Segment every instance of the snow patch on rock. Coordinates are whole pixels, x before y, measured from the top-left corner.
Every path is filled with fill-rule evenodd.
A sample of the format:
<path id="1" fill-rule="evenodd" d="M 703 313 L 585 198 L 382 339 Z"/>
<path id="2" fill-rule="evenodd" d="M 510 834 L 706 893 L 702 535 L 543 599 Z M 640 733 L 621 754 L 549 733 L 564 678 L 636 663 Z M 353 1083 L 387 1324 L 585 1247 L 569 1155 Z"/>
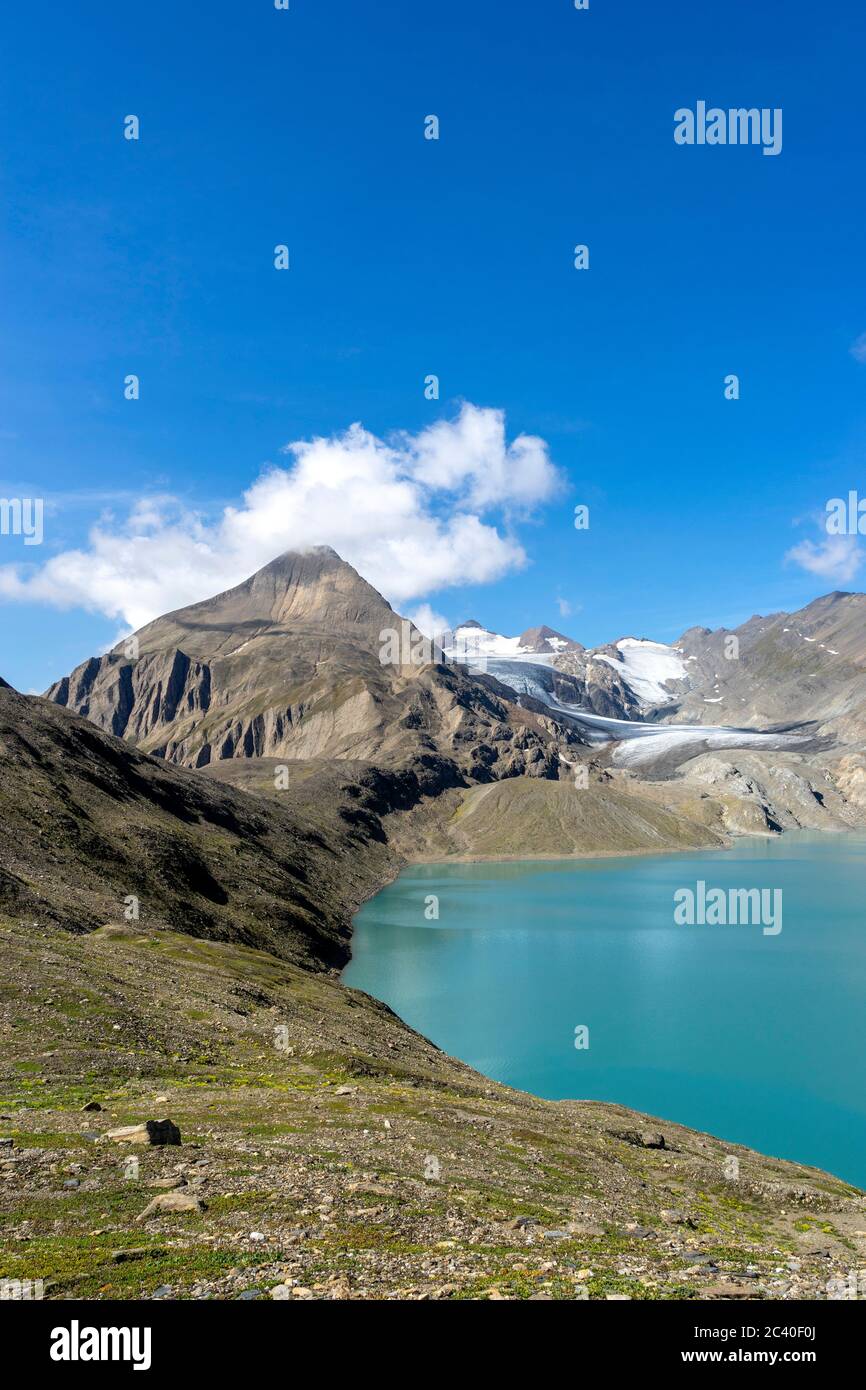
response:
<path id="1" fill-rule="evenodd" d="M 597 659 L 605 662 L 613 667 L 641 702 L 645 705 L 665 705 L 673 702 L 674 697 L 666 686 L 667 682 L 684 680 L 688 676 L 680 649 L 643 639 L 625 638 L 615 644 L 621 659 L 599 653 L 595 654 Z"/>

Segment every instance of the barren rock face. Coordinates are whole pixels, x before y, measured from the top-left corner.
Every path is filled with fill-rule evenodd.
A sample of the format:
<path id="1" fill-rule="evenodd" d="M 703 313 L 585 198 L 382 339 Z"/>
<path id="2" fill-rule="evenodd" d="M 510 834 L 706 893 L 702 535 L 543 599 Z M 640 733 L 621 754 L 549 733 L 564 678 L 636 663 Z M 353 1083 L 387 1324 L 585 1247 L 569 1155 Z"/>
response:
<path id="1" fill-rule="evenodd" d="M 600 659 L 598 654 L 612 653 L 615 649 L 610 646 L 592 652 L 571 650 L 558 655 L 554 661 L 558 672 L 555 688 L 558 697 L 566 702 L 580 705 L 583 709 L 608 718 L 635 719 L 643 717 L 639 701 L 612 665 Z"/>
<path id="2" fill-rule="evenodd" d="M 835 780 L 842 794 L 851 802 L 861 807 L 866 807 L 866 756 L 861 753 L 843 755 L 835 769 Z"/>
<path id="3" fill-rule="evenodd" d="M 556 744 L 576 741 L 531 710 L 516 710 L 506 689 L 469 675 L 464 667 L 415 662 L 411 648 L 420 636 L 348 565 L 326 546 L 305 553 L 283 555 L 233 590 L 154 621 L 109 655 L 90 659 L 49 689 L 47 696 L 144 750 L 188 767 L 199 768 L 230 759 L 265 758 L 383 761 L 394 767 L 424 752 L 451 758 L 463 775 L 484 780 L 519 774 L 556 776 Z M 398 633 L 399 662 L 380 660 L 388 633 Z"/>
<path id="4" fill-rule="evenodd" d="M 679 771 L 682 782 L 708 787 L 723 809 L 723 825 L 733 834 L 765 833 L 790 829 L 841 830 L 863 825 L 862 806 L 851 793 L 858 786 L 856 768 L 847 779 L 826 765 L 827 758 L 785 753 L 764 754 L 737 750 L 726 757 L 715 754 L 704 754 L 684 764 Z"/>

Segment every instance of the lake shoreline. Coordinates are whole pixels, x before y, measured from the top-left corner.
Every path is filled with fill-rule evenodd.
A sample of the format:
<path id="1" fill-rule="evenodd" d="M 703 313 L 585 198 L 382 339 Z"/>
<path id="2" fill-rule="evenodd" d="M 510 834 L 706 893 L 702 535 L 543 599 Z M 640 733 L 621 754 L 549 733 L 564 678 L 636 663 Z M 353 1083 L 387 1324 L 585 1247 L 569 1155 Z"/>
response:
<path id="1" fill-rule="evenodd" d="M 731 836 L 724 845 L 701 848 L 618 850 L 560 855 L 407 857 L 388 890 L 389 900 L 370 937 L 371 920 L 353 921 L 352 957 L 341 979 L 385 1003 L 410 1026 L 492 1081 L 551 1100 L 574 1099 L 619 1104 L 757 1149 L 791 1158 L 863 1185 L 864 1171 L 849 1149 L 866 1121 L 858 1102 L 860 1063 L 853 1063 L 855 989 L 842 987 L 822 941 L 829 926 L 839 943 L 852 942 L 851 960 L 862 959 L 855 907 L 866 868 L 866 838 L 860 833 L 793 832 Z M 783 887 L 792 905 L 791 926 L 771 955 L 749 934 L 726 935 L 725 925 L 704 935 L 673 926 L 670 894 L 681 880 L 676 864 L 696 861 L 686 878 L 718 878 L 727 889 L 767 880 Z M 821 1047 L 797 1062 L 796 1017 L 804 1006 L 803 973 L 812 981 L 808 1007 L 822 1000 Z M 574 1075 L 567 1042 L 569 1027 L 595 1018 L 591 1069 Z M 748 1046 L 749 1018 L 773 1020 L 762 1035 L 761 1066 Z M 831 868 L 837 895 L 819 937 L 815 929 L 827 910 L 823 885 Z M 731 1033 L 729 1004 L 741 1000 L 742 1028 Z M 602 877 L 578 870 L 581 861 L 598 864 Z M 425 922 L 419 914 L 435 901 L 435 919 Z M 508 936 L 509 921 L 515 929 L 513 961 Z M 480 1033 L 472 1022 L 480 1011 L 485 1021 Z M 720 1048 L 730 1063 L 719 1070 Z M 621 860 L 612 873 L 602 865 Z"/>
<path id="2" fill-rule="evenodd" d="M 708 853 L 714 850 L 730 850 L 737 839 L 776 839 L 771 835 L 765 836 L 761 835 L 749 836 L 735 836 L 720 845 L 669 847 L 643 847 L 635 849 L 583 850 L 567 854 L 542 853 L 511 855 L 499 854 L 486 856 L 481 854 L 436 856 L 405 856 L 405 865 L 425 865 L 544 862 L 575 862 L 590 860 L 625 857 L 641 858 L 659 856 L 693 854 L 699 850 Z"/>

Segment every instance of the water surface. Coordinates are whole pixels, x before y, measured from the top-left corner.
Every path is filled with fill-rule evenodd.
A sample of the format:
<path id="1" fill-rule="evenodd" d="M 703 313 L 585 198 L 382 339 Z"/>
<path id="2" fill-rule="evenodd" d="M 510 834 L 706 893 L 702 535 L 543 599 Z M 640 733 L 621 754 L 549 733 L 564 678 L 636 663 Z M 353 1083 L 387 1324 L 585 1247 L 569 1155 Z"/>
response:
<path id="1" fill-rule="evenodd" d="M 346 982 L 383 1000 L 439 1046 L 497 1080 L 549 1097 L 611 1100 L 778 1155 L 817 1165 L 866 1188 L 866 837 L 793 833 L 774 840 L 739 840 L 733 850 L 651 857 L 414 866 L 359 911 Z M 759 926 L 677 926 L 673 918 L 673 894 L 701 880 L 718 888 L 782 888 L 783 928 L 778 936 L 765 936 Z M 573 1046 L 577 1025 L 589 1027 L 589 1050 Z M 439 920 L 425 917 L 428 896 L 438 897 Z"/>

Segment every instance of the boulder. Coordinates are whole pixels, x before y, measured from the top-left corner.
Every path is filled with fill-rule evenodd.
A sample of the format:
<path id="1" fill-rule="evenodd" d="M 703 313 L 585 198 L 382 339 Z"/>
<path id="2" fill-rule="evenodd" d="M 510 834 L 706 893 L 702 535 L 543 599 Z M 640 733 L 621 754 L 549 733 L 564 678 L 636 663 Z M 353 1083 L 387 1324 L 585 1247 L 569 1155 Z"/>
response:
<path id="1" fill-rule="evenodd" d="M 161 1120 L 149 1120 L 142 1124 L 122 1127 L 109 1130 L 105 1137 L 113 1142 L 148 1145 L 181 1145 L 180 1129 L 169 1119 Z"/>
<path id="2" fill-rule="evenodd" d="M 158 1194 L 136 1219 L 139 1223 L 152 1216 L 192 1212 L 199 1212 L 205 1209 L 204 1203 L 187 1193 L 179 1190 Z"/>
<path id="3" fill-rule="evenodd" d="M 661 1220 L 668 1224 L 681 1225 L 685 1225 L 691 1228 L 695 1228 L 696 1224 L 695 1220 L 685 1212 L 679 1209 L 661 1209 L 660 1214 Z"/>
<path id="4" fill-rule="evenodd" d="M 665 1139 L 663 1134 L 655 1131 L 644 1130 L 639 1133 L 640 1146 L 647 1148 L 653 1148 L 664 1149 L 666 1146 Z"/>

